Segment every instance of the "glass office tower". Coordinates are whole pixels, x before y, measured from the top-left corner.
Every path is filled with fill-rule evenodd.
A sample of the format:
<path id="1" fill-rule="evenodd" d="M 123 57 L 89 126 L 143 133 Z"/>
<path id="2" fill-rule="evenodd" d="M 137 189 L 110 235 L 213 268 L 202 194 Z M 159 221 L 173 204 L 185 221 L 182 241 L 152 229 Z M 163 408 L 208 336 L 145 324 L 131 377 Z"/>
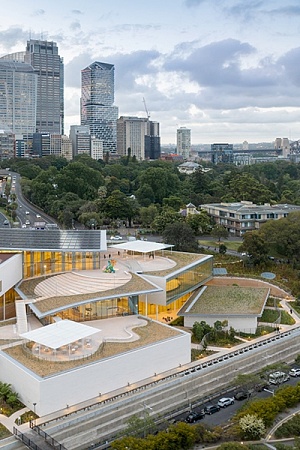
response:
<path id="1" fill-rule="evenodd" d="M 31 134 L 35 131 L 36 121 L 37 84 L 37 76 L 31 65 L 11 60 L 0 59 L 0 125 L 9 130 L 16 135 Z"/>
<path id="2" fill-rule="evenodd" d="M 90 65 L 81 71 L 81 125 L 89 125 L 91 135 L 95 136 L 103 142 L 103 151 L 106 152 L 116 153 L 116 147 L 117 135 L 116 130 L 118 115 L 118 108 L 113 106 L 114 100 L 114 65 L 99 62 L 95 62 Z"/>
<path id="3" fill-rule="evenodd" d="M 37 73 L 38 78 L 37 93 L 36 131 L 39 133 L 55 133 L 64 134 L 64 71 L 63 60 L 58 53 L 58 48 L 56 43 L 42 40 L 36 40 L 30 39 L 27 43 L 25 58 L 25 62 L 30 63 Z"/>

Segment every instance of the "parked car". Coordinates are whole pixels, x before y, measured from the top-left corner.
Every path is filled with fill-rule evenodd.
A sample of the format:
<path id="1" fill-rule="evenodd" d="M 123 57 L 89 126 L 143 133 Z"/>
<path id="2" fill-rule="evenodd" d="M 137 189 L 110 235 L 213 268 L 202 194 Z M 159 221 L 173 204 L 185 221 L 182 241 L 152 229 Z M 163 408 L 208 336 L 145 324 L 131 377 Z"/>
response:
<path id="1" fill-rule="evenodd" d="M 36 214 L 36 218 L 41 218 L 41 215 L 40 214 Z"/>
<path id="2" fill-rule="evenodd" d="M 211 405 L 204 408 L 204 410 L 205 414 L 206 414 L 210 415 L 219 411 L 220 410 L 220 406 L 216 404 L 212 405 Z"/>
<path id="3" fill-rule="evenodd" d="M 287 381 L 290 379 L 290 376 L 284 372 L 280 371 L 276 371 L 276 372 L 270 374 L 269 377 L 269 383 L 277 385 Z"/>
<path id="4" fill-rule="evenodd" d="M 28 211 L 26 211 L 25 214 L 28 215 L 31 213 Z"/>
<path id="5" fill-rule="evenodd" d="M 30 225 L 30 221 L 28 220 L 26 220 L 25 223 L 26 225 Z"/>
<path id="6" fill-rule="evenodd" d="M 234 398 L 221 398 L 218 402 L 218 406 L 222 408 L 224 408 L 233 404 L 234 404 Z"/>
<path id="7" fill-rule="evenodd" d="M 5 221 L 4 219 L 3 225 L 9 225 L 9 221 L 6 219 Z"/>
<path id="8" fill-rule="evenodd" d="M 297 377 L 300 376 L 300 368 L 293 368 L 289 371 L 289 375 L 293 377 Z"/>
<path id="9" fill-rule="evenodd" d="M 188 423 L 193 423 L 199 420 L 204 418 L 205 417 L 205 413 L 204 410 L 202 410 L 197 412 L 195 411 L 190 412 L 188 416 L 186 417 L 185 421 Z"/>
<path id="10" fill-rule="evenodd" d="M 110 240 L 122 240 L 122 237 L 120 236 L 112 236 L 111 235 Z"/>
<path id="11" fill-rule="evenodd" d="M 244 400 L 248 398 L 248 392 L 246 391 L 239 391 L 234 394 L 234 395 L 235 400 L 242 401 L 240 400 Z"/>

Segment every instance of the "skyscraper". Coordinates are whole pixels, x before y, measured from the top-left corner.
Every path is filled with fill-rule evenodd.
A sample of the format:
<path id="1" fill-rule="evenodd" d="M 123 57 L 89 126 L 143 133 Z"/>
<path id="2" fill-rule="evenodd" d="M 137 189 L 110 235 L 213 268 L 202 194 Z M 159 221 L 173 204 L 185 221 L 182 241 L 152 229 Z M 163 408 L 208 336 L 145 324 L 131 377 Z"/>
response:
<path id="1" fill-rule="evenodd" d="M 135 156 L 138 160 L 151 159 L 158 159 L 160 156 L 160 148 L 159 125 L 157 122 L 152 122 L 147 118 L 143 118 L 127 116 L 121 116 L 117 121 L 117 153 L 122 156 L 128 156 L 128 150 L 130 147 L 130 155 Z"/>
<path id="2" fill-rule="evenodd" d="M 177 154 L 182 155 L 184 159 L 188 159 L 190 153 L 191 147 L 191 130 L 186 128 L 187 127 L 180 127 L 177 131 Z"/>
<path id="3" fill-rule="evenodd" d="M 118 116 L 118 108 L 113 106 L 114 100 L 114 66 L 110 64 L 99 62 L 95 62 L 90 65 L 81 71 L 81 125 L 88 125 L 90 129 L 91 135 L 103 141 L 103 151 L 116 153 L 116 128 Z"/>
<path id="4" fill-rule="evenodd" d="M 37 86 L 37 76 L 31 65 L 2 58 L 0 60 L 0 124 L 15 134 L 27 135 L 35 132 L 36 122 Z"/>
<path id="5" fill-rule="evenodd" d="M 27 42 L 25 57 L 25 61 L 33 66 L 38 76 L 37 93 L 36 128 L 36 132 L 41 133 L 55 133 L 64 134 L 64 72 L 63 59 L 59 56 L 57 44 L 53 42 L 41 40 L 34 40 L 32 39 Z"/>

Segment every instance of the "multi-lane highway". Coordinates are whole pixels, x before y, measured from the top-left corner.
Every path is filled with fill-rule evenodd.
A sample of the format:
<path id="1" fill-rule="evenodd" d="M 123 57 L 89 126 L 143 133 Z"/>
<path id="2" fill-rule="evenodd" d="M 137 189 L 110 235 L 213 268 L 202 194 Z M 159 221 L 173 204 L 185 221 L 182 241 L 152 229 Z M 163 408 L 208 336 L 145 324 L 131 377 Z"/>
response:
<path id="1" fill-rule="evenodd" d="M 17 216 L 15 222 L 13 223 L 10 217 L 0 213 L 0 227 L 4 228 L 13 226 L 19 228 L 39 228 L 48 223 L 55 224 L 56 222 L 50 217 L 29 202 L 23 197 L 20 181 L 20 175 L 11 171 L 1 170 L 0 173 L 0 179 L 3 178 L 0 182 L 0 194 L 5 196 L 5 187 L 7 182 L 11 185 L 10 193 L 16 195 L 16 202 L 18 206 L 16 212 Z M 11 201 L 10 197 L 8 197 L 8 201 Z"/>

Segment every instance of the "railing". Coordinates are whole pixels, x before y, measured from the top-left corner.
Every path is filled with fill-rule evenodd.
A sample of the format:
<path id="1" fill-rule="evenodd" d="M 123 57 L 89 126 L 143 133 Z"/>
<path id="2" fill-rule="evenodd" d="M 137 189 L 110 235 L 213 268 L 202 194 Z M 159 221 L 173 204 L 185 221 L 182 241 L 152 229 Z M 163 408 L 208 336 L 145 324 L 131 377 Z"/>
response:
<path id="1" fill-rule="evenodd" d="M 30 424 L 30 428 L 40 436 L 41 436 L 46 444 L 47 448 L 53 448 L 56 450 L 66 450 L 66 447 L 65 447 L 44 431 L 38 426 L 35 426 L 31 420 Z M 34 442 L 34 435 L 30 434 L 31 435 L 20 432 L 16 427 L 13 427 L 13 434 L 32 450 L 44 450 L 45 446 L 40 446 Z"/>

